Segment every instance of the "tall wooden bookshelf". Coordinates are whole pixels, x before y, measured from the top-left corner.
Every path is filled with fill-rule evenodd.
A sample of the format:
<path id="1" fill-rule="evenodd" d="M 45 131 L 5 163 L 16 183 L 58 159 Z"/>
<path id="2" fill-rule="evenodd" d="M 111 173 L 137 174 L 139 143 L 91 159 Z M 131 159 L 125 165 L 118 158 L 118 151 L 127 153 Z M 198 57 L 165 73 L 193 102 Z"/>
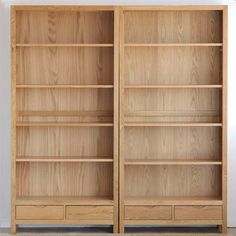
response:
<path id="1" fill-rule="evenodd" d="M 12 233 L 16 232 L 16 226 L 23 224 L 78 224 L 112 225 L 115 233 L 118 229 L 118 91 L 119 13 L 118 8 L 112 7 L 45 6 L 13 6 L 11 14 L 12 34 L 12 151 Z"/>
<path id="2" fill-rule="evenodd" d="M 123 7 L 120 11 L 120 178 L 120 232 L 124 232 L 124 226 L 136 225 L 218 225 L 222 232 L 226 232 L 227 212 L 226 175 L 227 155 L 226 134 L 227 118 L 226 101 L 227 93 L 226 89 L 227 69 L 227 8 L 223 6 L 205 6 L 133 7 Z"/>
<path id="3" fill-rule="evenodd" d="M 28 224 L 95 225 L 113 225 L 113 231 L 123 233 L 126 225 L 217 225 L 222 232 L 226 232 L 227 220 L 227 33 L 227 6 L 128 6 L 124 7 L 100 6 L 13 6 L 11 15 L 12 27 L 12 232 L 16 232 L 16 226 Z"/>

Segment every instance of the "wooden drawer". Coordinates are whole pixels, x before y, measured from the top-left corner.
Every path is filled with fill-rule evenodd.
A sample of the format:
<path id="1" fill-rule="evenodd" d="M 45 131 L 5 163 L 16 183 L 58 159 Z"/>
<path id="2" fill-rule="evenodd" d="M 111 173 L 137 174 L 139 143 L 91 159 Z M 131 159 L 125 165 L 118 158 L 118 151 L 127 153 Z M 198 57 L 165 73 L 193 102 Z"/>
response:
<path id="1" fill-rule="evenodd" d="M 66 209 L 66 219 L 71 220 L 112 220 L 113 218 L 113 207 L 111 206 L 67 206 Z"/>
<path id="2" fill-rule="evenodd" d="M 172 216 L 171 210 L 171 206 L 125 206 L 125 219 L 128 220 L 167 220 L 171 220 Z"/>
<path id="3" fill-rule="evenodd" d="M 222 206 L 175 206 L 175 220 L 221 220 L 222 218 Z"/>
<path id="4" fill-rule="evenodd" d="M 16 206 L 16 219 L 19 220 L 59 220 L 64 219 L 64 207 L 62 206 L 50 206 L 44 205 L 34 206 L 30 205 L 32 206 Z"/>

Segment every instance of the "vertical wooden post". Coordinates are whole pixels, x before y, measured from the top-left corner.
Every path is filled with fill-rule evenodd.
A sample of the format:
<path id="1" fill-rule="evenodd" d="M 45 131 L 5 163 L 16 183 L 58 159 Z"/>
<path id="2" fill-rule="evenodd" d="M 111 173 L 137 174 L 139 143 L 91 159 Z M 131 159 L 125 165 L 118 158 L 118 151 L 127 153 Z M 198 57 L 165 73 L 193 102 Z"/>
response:
<path id="1" fill-rule="evenodd" d="M 223 223 L 221 231 L 225 234 L 227 233 L 227 58 L 228 36 L 227 31 L 228 25 L 227 27 L 228 15 L 228 10 L 226 5 L 223 10 L 223 47 L 222 54 L 223 52 L 222 58 L 223 62 L 223 69 L 222 73 L 223 79 L 222 78 L 223 83 L 222 100 L 223 100 L 222 105 L 222 124 L 223 122 L 222 131 L 222 183 L 222 187 L 223 209 Z"/>
<path id="2" fill-rule="evenodd" d="M 12 77 L 11 82 L 11 113 L 12 111 L 11 118 L 12 116 L 11 125 L 11 138 L 12 142 L 11 144 L 12 148 L 11 159 L 11 231 L 12 233 L 16 233 L 15 212 L 16 190 L 16 11 L 14 7 L 12 7 L 11 10 L 11 60 L 12 58 L 11 64 L 12 68 L 11 77 Z"/>
<path id="3" fill-rule="evenodd" d="M 114 218 L 113 229 L 113 233 L 118 233 L 118 226 L 119 198 L 119 165 L 118 167 L 119 159 L 119 154 L 118 150 L 119 140 L 119 7 L 115 7 L 114 12 L 114 121 L 113 119 L 114 125 L 114 169 L 113 167 L 114 173 L 114 182 L 113 180 L 114 188 L 113 198 L 114 202 Z"/>

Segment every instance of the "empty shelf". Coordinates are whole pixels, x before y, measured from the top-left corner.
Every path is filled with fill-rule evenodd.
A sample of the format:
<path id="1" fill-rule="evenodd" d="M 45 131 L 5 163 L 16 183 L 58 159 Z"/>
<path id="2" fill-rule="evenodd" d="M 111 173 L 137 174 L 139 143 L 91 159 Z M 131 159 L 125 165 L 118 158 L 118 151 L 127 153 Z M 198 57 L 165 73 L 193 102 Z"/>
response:
<path id="1" fill-rule="evenodd" d="M 170 123 L 143 123 L 132 122 L 128 123 L 124 123 L 124 126 L 129 127 L 221 127 L 222 125 L 222 123 L 189 123 Z"/>
<path id="2" fill-rule="evenodd" d="M 125 205 L 222 205 L 223 203 L 222 199 L 219 197 L 172 197 L 165 197 L 167 196 L 159 197 L 148 197 L 144 196 L 146 197 L 125 197 Z"/>
<path id="3" fill-rule="evenodd" d="M 17 156 L 16 161 L 17 162 L 98 162 L 96 163 L 103 162 L 113 162 L 113 158 L 112 157 L 98 156 L 90 156 L 78 157 L 66 156 L 68 157 L 62 156 L 63 157 L 55 156 Z"/>
<path id="4" fill-rule="evenodd" d="M 65 43 L 61 44 L 57 43 L 53 44 L 31 44 L 33 43 L 26 44 L 18 43 L 17 42 L 16 47 L 112 47 L 115 45 L 113 44 L 80 44 L 82 43 L 78 44 L 73 44 Z"/>
<path id="5" fill-rule="evenodd" d="M 123 45 L 126 47 L 220 47 L 224 45 L 221 43 L 127 43 Z"/>
<path id="6" fill-rule="evenodd" d="M 222 163 L 221 161 L 207 160 L 163 160 L 165 159 L 159 160 L 152 160 L 148 159 L 150 160 L 130 159 L 129 160 L 125 160 L 124 164 L 127 165 L 222 165 Z"/>
<path id="7" fill-rule="evenodd" d="M 217 85 L 124 85 L 124 88 L 127 89 L 188 89 L 207 89 L 222 88 L 223 86 L 219 84 Z"/>
<path id="8" fill-rule="evenodd" d="M 67 196 L 63 197 L 51 196 L 52 197 L 44 196 L 34 196 L 32 197 L 17 197 L 16 200 L 16 205 L 61 205 L 59 204 L 68 205 L 113 205 L 113 199 L 110 197 L 101 197 L 97 196 L 91 197 L 71 197 Z"/>
<path id="9" fill-rule="evenodd" d="M 113 126 L 113 123 L 101 123 L 83 122 L 17 122 L 16 125 L 18 127 L 28 127 L 32 126 L 39 127 L 98 127 L 102 126 L 107 127 Z"/>
<path id="10" fill-rule="evenodd" d="M 69 84 L 61 85 L 63 84 L 57 85 L 39 85 L 33 84 L 31 85 L 27 84 L 24 84 L 20 85 L 16 85 L 16 88 L 29 89 L 51 89 L 49 88 L 56 89 L 99 89 L 99 88 L 103 89 L 114 88 L 114 86 L 112 85 L 75 85 Z"/>

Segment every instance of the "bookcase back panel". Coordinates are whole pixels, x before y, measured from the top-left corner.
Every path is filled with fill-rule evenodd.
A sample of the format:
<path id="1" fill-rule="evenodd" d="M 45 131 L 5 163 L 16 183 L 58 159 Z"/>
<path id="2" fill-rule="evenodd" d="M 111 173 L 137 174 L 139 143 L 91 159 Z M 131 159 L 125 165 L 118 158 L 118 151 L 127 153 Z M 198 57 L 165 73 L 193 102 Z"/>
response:
<path id="1" fill-rule="evenodd" d="M 113 48 L 98 48 L 94 47 L 84 48 L 62 47 L 31 47 L 29 48 L 18 48 L 17 53 L 17 84 L 88 84 L 113 84 Z"/>
<path id="2" fill-rule="evenodd" d="M 132 89 L 128 89 L 125 93 L 125 116 L 126 116 L 125 120 L 129 122 L 182 122 L 221 122 L 221 94 L 220 90 L 216 89 Z"/>
<path id="3" fill-rule="evenodd" d="M 165 160 L 169 159 L 176 160 L 221 160 L 221 128 L 213 127 L 128 127 L 125 129 L 124 146 L 125 150 L 124 154 L 126 159 L 152 159 Z"/>
<path id="4" fill-rule="evenodd" d="M 70 11 L 65 12 L 61 11 L 36 11 L 22 11 L 17 13 L 17 19 L 16 17 L 17 25 L 17 43 L 113 43 L 114 28 L 113 12 L 106 11 L 106 12 L 101 11 L 99 12 L 86 11 L 82 12 Z"/>
<path id="5" fill-rule="evenodd" d="M 128 11 L 124 13 L 124 20 L 125 22 L 124 27 L 125 43 L 217 43 L 222 42 L 222 26 L 221 22 L 222 18 L 222 14 L 221 11 L 151 11 L 136 11 L 130 12 Z"/>
<path id="6" fill-rule="evenodd" d="M 112 175 L 113 169 L 111 163 L 99 163 L 101 164 L 93 163 L 17 163 L 16 176 L 17 196 L 108 196 L 112 197 L 113 189 L 113 180 Z"/>
<path id="7" fill-rule="evenodd" d="M 216 47 L 126 47 L 124 54 L 124 78 L 125 84 L 134 84 L 151 85 L 166 84 L 164 85 L 173 84 L 171 85 L 178 84 L 221 84 L 222 79 L 221 67 L 222 55 L 220 49 Z"/>
<path id="8" fill-rule="evenodd" d="M 19 114 L 18 121 L 86 121 L 103 121 L 112 122 L 113 118 L 113 89 L 19 89 L 17 93 L 17 110 Z M 37 116 L 38 112 L 45 113 L 41 116 Z"/>
<path id="9" fill-rule="evenodd" d="M 34 156 L 38 157 L 45 158 L 49 156 L 54 157 L 80 157 L 80 158 L 93 156 L 99 158 L 99 156 L 113 156 L 113 131 L 112 127 L 17 127 L 17 156 L 30 156 L 33 158 Z"/>
<path id="10" fill-rule="evenodd" d="M 126 197 L 132 196 L 141 197 L 154 197 L 163 196 L 172 197 L 174 196 L 179 197 L 183 196 L 200 197 L 217 197 L 221 196 L 221 171 L 220 167 L 214 166 L 162 166 L 125 166 L 125 193 Z"/>

